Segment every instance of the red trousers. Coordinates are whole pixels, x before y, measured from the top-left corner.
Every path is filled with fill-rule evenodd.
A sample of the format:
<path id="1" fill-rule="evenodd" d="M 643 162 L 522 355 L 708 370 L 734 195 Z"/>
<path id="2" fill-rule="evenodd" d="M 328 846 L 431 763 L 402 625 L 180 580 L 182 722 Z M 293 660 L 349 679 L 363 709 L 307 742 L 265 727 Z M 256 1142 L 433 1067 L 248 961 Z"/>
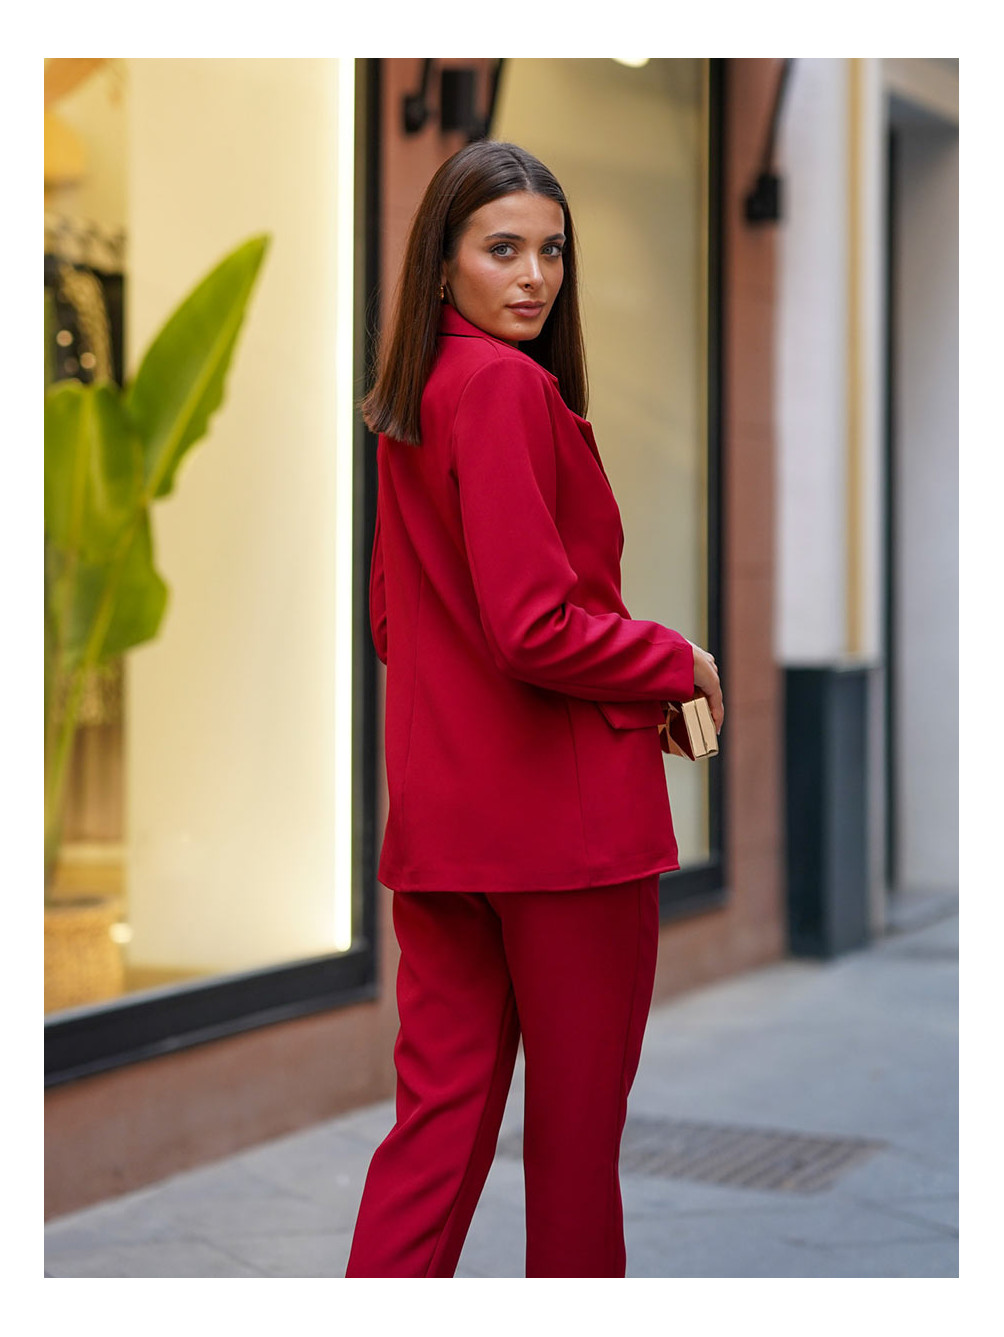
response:
<path id="1" fill-rule="evenodd" d="M 393 913 L 401 953 L 397 984 L 400 1027 L 395 1047 L 397 1077 L 396 1124 L 372 1157 L 362 1196 L 346 1275 L 372 1277 L 448 1277 L 454 1274 L 478 1199 L 492 1162 L 521 1034 L 525 1061 L 523 1152 L 526 1211 L 526 1276 L 531 1277 L 621 1277 L 626 1265 L 618 1160 L 628 1095 L 636 1072 L 653 989 L 658 937 L 658 876 L 579 891 L 484 893 L 394 892 Z"/>

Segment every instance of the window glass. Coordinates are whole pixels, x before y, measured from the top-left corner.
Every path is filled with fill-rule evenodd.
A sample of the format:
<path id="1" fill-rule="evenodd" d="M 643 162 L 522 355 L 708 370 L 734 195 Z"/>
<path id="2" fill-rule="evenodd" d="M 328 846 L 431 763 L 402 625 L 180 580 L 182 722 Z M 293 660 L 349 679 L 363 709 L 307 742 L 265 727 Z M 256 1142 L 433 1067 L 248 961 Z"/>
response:
<path id="1" fill-rule="evenodd" d="M 706 373 L 707 237 L 707 61 L 656 59 L 633 65 L 614 60 L 510 60 L 504 64 L 492 137 L 520 143 L 552 168 L 567 194 L 580 245 L 583 307 L 590 386 L 589 417 L 622 514 L 625 536 L 622 570 L 624 599 L 633 617 L 662 621 L 700 644 L 707 644 L 707 377 Z M 682 866 L 709 858 L 709 767 L 666 756 L 667 775 Z"/>

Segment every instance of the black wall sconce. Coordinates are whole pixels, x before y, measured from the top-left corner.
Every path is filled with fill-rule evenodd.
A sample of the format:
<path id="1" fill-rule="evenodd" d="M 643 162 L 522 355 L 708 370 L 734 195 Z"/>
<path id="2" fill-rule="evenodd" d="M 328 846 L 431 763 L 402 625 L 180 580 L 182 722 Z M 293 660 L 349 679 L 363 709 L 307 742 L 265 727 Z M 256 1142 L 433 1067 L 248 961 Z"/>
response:
<path id="1" fill-rule="evenodd" d="M 438 112 L 440 133 L 462 132 L 469 143 L 488 134 L 497 91 L 501 62 L 497 61 L 491 84 L 487 114 L 479 113 L 477 105 L 477 85 L 478 71 L 472 66 L 451 66 L 440 68 L 438 78 L 438 106 L 430 105 L 430 93 L 434 78 L 433 68 L 436 63 L 434 59 L 424 59 L 421 84 L 416 93 L 408 94 L 403 98 L 403 129 L 409 135 L 419 133 L 427 124 L 431 116 Z"/>
<path id="2" fill-rule="evenodd" d="M 782 215 L 781 177 L 772 169 L 778 123 L 785 90 L 793 60 L 787 58 L 783 63 L 778 82 L 767 138 L 762 156 L 761 169 L 752 188 L 745 197 L 745 219 L 753 224 L 778 221 Z"/>

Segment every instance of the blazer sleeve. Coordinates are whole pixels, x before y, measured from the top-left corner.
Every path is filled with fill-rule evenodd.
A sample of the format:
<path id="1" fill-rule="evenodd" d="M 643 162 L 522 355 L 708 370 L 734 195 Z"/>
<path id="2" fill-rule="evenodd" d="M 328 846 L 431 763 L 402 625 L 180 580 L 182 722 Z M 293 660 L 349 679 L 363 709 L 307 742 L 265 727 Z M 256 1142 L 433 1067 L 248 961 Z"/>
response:
<path id="1" fill-rule="evenodd" d="M 677 632 L 652 621 L 635 620 L 615 612 L 593 614 L 570 600 L 577 582 L 556 523 L 556 457 L 548 388 L 536 365 L 523 366 L 518 359 L 502 358 L 479 369 L 467 384 L 458 405 L 453 438 L 453 469 L 457 480 L 465 542 L 483 628 L 496 663 L 503 671 L 534 685 L 581 698 L 602 701 L 689 699 L 694 693 L 692 645 Z"/>
<path id="2" fill-rule="evenodd" d="M 377 656 L 385 666 L 387 662 L 387 628 L 385 576 L 381 536 L 380 513 L 378 505 L 371 561 L 369 583 L 369 612 L 371 633 Z"/>

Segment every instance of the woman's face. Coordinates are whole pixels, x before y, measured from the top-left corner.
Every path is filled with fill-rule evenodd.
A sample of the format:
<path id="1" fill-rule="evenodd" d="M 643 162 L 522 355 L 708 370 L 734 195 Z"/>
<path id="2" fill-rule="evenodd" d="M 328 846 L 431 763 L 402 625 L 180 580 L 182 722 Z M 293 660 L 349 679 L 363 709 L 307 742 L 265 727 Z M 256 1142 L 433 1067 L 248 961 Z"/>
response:
<path id="1" fill-rule="evenodd" d="M 537 337 L 543 328 L 563 280 L 564 214 L 561 205 L 547 197 L 519 191 L 490 202 L 470 215 L 453 259 L 444 263 L 441 277 L 449 300 L 463 317 L 492 336 L 514 344 Z"/>

